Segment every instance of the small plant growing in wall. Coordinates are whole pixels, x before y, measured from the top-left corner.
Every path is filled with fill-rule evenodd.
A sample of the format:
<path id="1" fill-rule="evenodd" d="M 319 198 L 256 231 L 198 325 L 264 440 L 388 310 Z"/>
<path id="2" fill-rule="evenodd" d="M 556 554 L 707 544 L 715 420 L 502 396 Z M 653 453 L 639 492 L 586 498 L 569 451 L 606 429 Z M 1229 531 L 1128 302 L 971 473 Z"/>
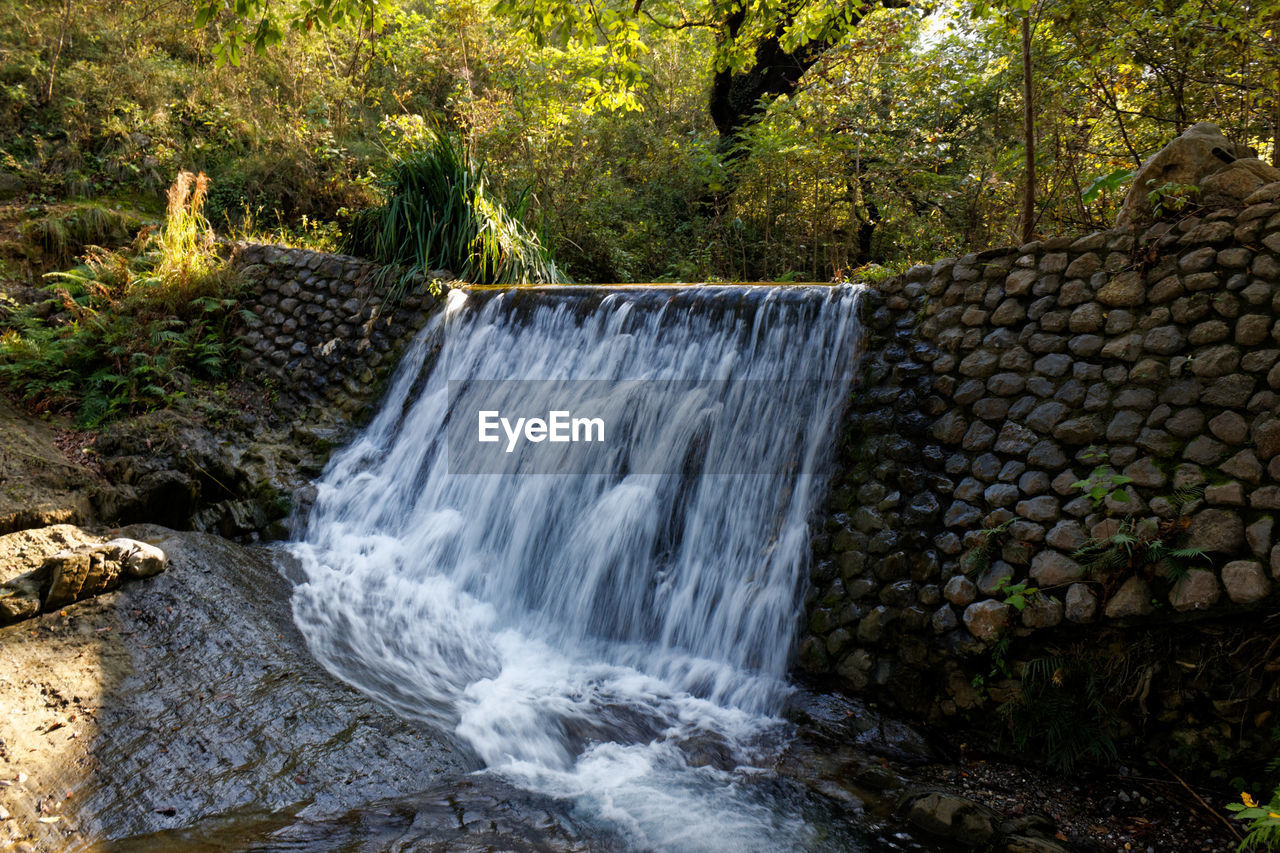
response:
<path id="1" fill-rule="evenodd" d="M 1083 453 L 1082 459 L 1092 462 L 1096 465 L 1087 478 L 1071 483 L 1072 488 L 1082 489 L 1095 508 L 1099 507 L 1109 498 L 1122 503 L 1130 501 L 1129 495 L 1122 488 L 1133 482 L 1132 478 L 1115 472 L 1107 462 L 1108 457 L 1105 451 L 1092 446 Z"/>
<path id="2" fill-rule="evenodd" d="M 1011 679 L 1016 677 L 1013 665 L 1009 660 L 1008 656 L 1011 639 L 1007 634 L 999 638 L 988 650 L 990 668 L 987 674 L 976 674 L 970 681 L 971 686 L 985 697 L 990 694 L 986 683 L 1000 678 Z"/>
<path id="3" fill-rule="evenodd" d="M 1179 543 L 1189 527 L 1188 507 L 1203 497 L 1204 486 L 1178 488 L 1168 499 L 1176 513 L 1175 517 L 1155 524 L 1127 519 L 1120 521 L 1109 536 L 1090 539 L 1072 555 L 1090 576 L 1103 579 L 1136 573 L 1143 573 L 1153 577 L 1162 577 L 1172 586 L 1185 578 L 1195 563 L 1210 563 L 1209 555 L 1204 550 Z"/>
<path id="4" fill-rule="evenodd" d="M 1020 613 L 1041 594 L 1038 588 L 1030 586 L 1025 582 L 1011 583 L 1012 578 L 1004 577 L 999 580 L 994 590 L 995 597 L 1001 597 L 1004 603 L 1011 606 Z"/>
<path id="5" fill-rule="evenodd" d="M 1150 190 L 1147 195 L 1154 217 L 1159 218 L 1169 214 L 1180 213 L 1192 203 L 1200 193 L 1200 188 L 1193 184 L 1184 184 L 1173 182 L 1168 182 Z"/>
<path id="6" fill-rule="evenodd" d="M 1010 527 L 1019 517 L 1013 516 L 999 524 L 979 531 L 976 534 L 980 541 L 964 556 L 962 563 L 964 574 L 972 578 L 980 575 L 988 570 L 1000 552 L 1009 535 Z"/>

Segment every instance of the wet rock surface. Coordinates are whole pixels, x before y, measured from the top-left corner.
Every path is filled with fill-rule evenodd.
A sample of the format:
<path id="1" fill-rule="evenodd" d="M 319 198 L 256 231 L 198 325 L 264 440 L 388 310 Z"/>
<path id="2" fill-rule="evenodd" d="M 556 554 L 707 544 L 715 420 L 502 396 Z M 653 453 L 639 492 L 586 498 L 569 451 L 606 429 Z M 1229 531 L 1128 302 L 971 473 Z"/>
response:
<path id="1" fill-rule="evenodd" d="M 94 517 L 103 523 L 147 522 L 217 534 L 241 541 L 280 539 L 287 533 L 285 519 L 302 502 L 307 485 L 321 472 L 332 448 L 352 434 L 356 425 L 339 414 L 312 414 L 309 421 L 295 421 L 303 412 L 290 413 L 254 400 L 255 387 L 243 383 L 236 393 L 220 399 L 200 399 L 107 426 L 93 438 L 94 464 L 103 481 L 93 500 Z"/>
<path id="2" fill-rule="evenodd" d="M 141 525 L 118 533 L 163 549 L 171 561 L 167 572 L 0 631 L 0 780 L 10 783 L 0 788 L 0 840 L 38 850 L 63 850 L 88 844 L 105 851 L 289 850 L 506 851 L 621 851 L 629 846 L 575 814 L 570 804 L 523 791 L 477 770 L 476 759 L 441 734 L 401 720 L 328 676 L 311 661 L 287 610 L 288 582 L 279 574 L 278 554 L 203 535 Z M 939 752 L 920 732 L 851 698 L 800 690 L 791 700 L 788 716 L 794 722 L 771 774 L 750 782 L 772 800 L 792 803 L 830 850 L 936 850 L 941 842 L 961 844 L 981 828 L 965 815 L 993 815 L 997 850 L 1119 849 L 1053 846 L 1057 824 L 1020 820 L 1023 810 L 1035 810 L 1043 780 L 1006 796 L 958 784 L 971 775 L 939 760 Z M 7 554 L 20 561 L 42 562 L 50 552 L 115 538 L 66 527 L 23 532 Z M 690 744 L 690 761 L 715 752 L 714 745 Z M 932 824 L 918 813 L 926 797 L 937 801 Z M 939 822 L 942 811 L 956 818 L 933 840 Z"/>
<path id="3" fill-rule="evenodd" d="M 475 759 L 439 733 L 405 722 L 333 679 L 311 660 L 288 609 L 289 583 L 279 574 L 275 552 L 242 548 L 217 537 L 142 526 L 122 531 L 125 535 L 154 544 L 170 556 L 167 572 L 0 631 L 0 698 L 0 780 L 0 804 L 12 817 L 0 823 L 0 843 L 26 840 L 40 850 L 58 850 L 87 841 L 125 838 L 234 818 L 236 814 L 281 812 L 298 821 L 324 821 L 408 792 L 426 791 L 477 767 Z"/>
<path id="4" fill-rule="evenodd" d="M 915 827 L 926 834 L 951 840 L 964 847 L 976 849 L 988 847 L 998 833 L 998 814 L 968 799 L 944 792 L 930 792 L 911 795 L 903 804 L 908 821 Z"/>
<path id="5" fill-rule="evenodd" d="M 620 840 L 574 819 L 568 806 L 550 798 L 535 796 L 493 777 L 481 775 L 453 781 L 407 797 L 383 800 L 358 807 L 340 815 L 307 817 L 293 811 L 271 814 L 240 813 L 201 821 L 195 827 L 157 832 L 103 844 L 102 853 L 192 853 L 209 849 L 207 839 L 215 839 L 221 849 L 323 853 L 341 849 L 433 853 L 612 853 L 628 850 Z"/>
<path id="6" fill-rule="evenodd" d="M 18 569 L 69 549 L 118 549 L 121 534 L 167 554 L 168 571 L 0 631 L 0 790 L 0 842 L 34 850 L 174 851 L 221 850 L 619 851 L 634 848 L 575 814 L 571 803 L 525 792 L 478 769 L 475 758 L 441 733 L 402 720 L 333 679 L 312 662 L 290 618 L 280 552 L 239 546 L 210 535 L 139 526 L 99 535 L 67 525 L 6 536 L 4 554 Z M 906 835 L 893 810 L 903 787 L 901 768 L 919 767 L 936 756 L 920 733 L 843 697 L 800 692 L 792 706 L 804 736 L 782 751 L 778 773 L 744 781 L 772 800 L 787 802 L 813 826 L 821 849 L 931 850 Z M 686 745 L 691 764 L 716 764 L 715 743 Z M 130 545 L 130 554 L 155 555 Z"/>
<path id="7" fill-rule="evenodd" d="M 912 727 L 859 700 L 802 688 L 790 698 L 785 715 L 796 727 L 779 763 L 778 773 L 803 785 L 815 796 L 840 804 L 863 817 L 868 850 L 986 850 L 1004 853 L 1060 853 L 1064 851 L 1218 851 L 1234 846 L 1216 815 L 1207 812 L 1173 776 L 1162 778 L 1120 767 L 1105 775 L 1087 772 L 1064 775 L 985 755 L 970 754 L 952 738 Z"/>

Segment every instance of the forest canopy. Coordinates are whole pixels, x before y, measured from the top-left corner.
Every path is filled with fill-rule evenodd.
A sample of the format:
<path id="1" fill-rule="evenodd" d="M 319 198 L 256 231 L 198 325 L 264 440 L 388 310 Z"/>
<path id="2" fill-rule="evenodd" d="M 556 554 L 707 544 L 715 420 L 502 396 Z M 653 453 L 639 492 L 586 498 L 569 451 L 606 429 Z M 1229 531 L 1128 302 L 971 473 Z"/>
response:
<path id="1" fill-rule="evenodd" d="M 221 235 L 248 235 L 332 248 L 358 212 L 381 202 L 379 175 L 432 132 L 449 133 L 484 169 L 495 193 L 527 202 L 527 220 L 576 281 L 825 279 L 1019 241 L 1025 236 L 1078 232 L 1111 225 L 1133 169 L 1146 157 L 1198 120 L 1217 122 L 1229 136 L 1274 159 L 1280 128 L 1280 2 L 1061 0 L 934 4 L 816 0 L 607 0 L 591 4 L 567 0 L 305 0 L 267 3 L 263 0 L 123 0 L 105 7 L 74 0 L 21 0 L 0 9 L 0 170 L 36 204 L 101 204 L 145 218 L 160 211 L 165 189 L 181 169 L 210 176 L 209 218 Z M 1020 222 L 1029 164 L 1033 166 L 1031 222 Z M 1029 68 L 1031 157 L 1027 157 L 1024 58 Z"/>

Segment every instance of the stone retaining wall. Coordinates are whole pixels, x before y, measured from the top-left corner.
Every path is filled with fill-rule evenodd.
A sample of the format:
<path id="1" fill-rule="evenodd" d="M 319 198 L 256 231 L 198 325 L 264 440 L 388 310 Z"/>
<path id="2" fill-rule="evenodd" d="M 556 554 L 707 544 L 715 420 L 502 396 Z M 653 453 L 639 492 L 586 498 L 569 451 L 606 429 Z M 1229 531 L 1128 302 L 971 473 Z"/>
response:
<path id="1" fill-rule="evenodd" d="M 1110 637 L 1126 642 L 1164 630 L 1175 644 L 1191 620 L 1221 620 L 1276 635 L 1280 554 L 1275 523 L 1280 510 L 1280 183 L 1251 196 L 1248 207 L 1151 227 L 1061 238 L 919 266 L 878 286 L 864 307 L 871 337 L 825 519 L 817 536 L 798 662 L 802 670 L 855 693 L 881 697 L 935 720 L 1017 698 L 1018 661 L 1077 643 L 1103 648 Z M 1087 571 L 1077 549 L 1120 533 L 1164 548 L 1201 548 L 1209 558 L 1184 560 L 1185 578 L 1139 559 Z M 1263 666 L 1244 703 L 1230 706 L 1236 722 L 1280 703 L 1275 667 Z M 1095 471 L 1102 500 L 1092 500 L 1081 485 Z"/>
<path id="2" fill-rule="evenodd" d="M 333 449 L 343 443 L 375 405 L 404 345 L 419 330 L 439 301 L 410 280 L 404 298 L 390 303 L 385 297 L 396 273 L 359 259 L 281 247 L 241 243 L 231 247 L 230 270 L 242 280 L 237 335 L 245 382 L 209 394 L 185 408 L 164 409 L 106 427 L 95 439 L 99 463 L 111 486 L 94 495 L 94 515 L 105 523 L 154 522 L 181 529 L 196 529 L 248 541 L 289 535 L 286 519 L 303 513 L 316 493 L 310 482 L 321 473 Z"/>
<path id="3" fill-rule="evenodd" d="M 388 304 L 384 297 L 393 282 L 379 265 L 357 258 L 282 247 L 241 243 L 234 248 L 233 259 L 239 274 L 253 288 L 245 303 L 245 328 L 240 336 L 245 349 L 242 359 L 249 373 L 266 377 L 283 397 L 283 407 L 335 407 L 353 416 L 376 404 L 381 394 L 381 380 L 391 368 L 401 348 L 422 325 L 439 299 L 419 292 L 420 276 L 412 279 L 402 300 Z"/>

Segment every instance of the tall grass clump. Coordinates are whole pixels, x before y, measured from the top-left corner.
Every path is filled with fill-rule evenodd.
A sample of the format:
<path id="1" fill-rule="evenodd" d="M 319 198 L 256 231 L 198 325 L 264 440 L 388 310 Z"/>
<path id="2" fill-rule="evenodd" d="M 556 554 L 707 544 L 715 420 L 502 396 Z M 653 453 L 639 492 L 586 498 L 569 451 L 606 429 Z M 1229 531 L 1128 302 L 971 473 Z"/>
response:
<path id="1" fill-rule="evenodd" d="M 219 261 L 214 251 L 214 233 L 203 212 L 211 180 L 202 172 L 197 175 L 183 170 L 167 191 L 166 219 L 164 226 L 155 237 L 151 249 L 156 258 L 151 286 L 158 290 L 154 295 L 174 306 L 199 295 L 209 285 Z"/>
<path id="2" fill-rule="evenodd" d="M 345 239 L 344 250 L 385 264 L 412 267 L 424 272 L 444 267 L 465 281 L 499 284 L 528 283 L 558 283 L 568 281 L 536 233 L 525 223 L 530 197 L 526 191 L 509 206 L 494 196 L 485 178 L 483 166 L 443 133 L 430 133 L 422 144 L 399 157 L 381 178 L 384 204 L 358 213 Z"/>
<path id="3" fill-rule="evenodd" d="M 47 213 L 20 226 L 19 230 L 23 238 L 40 247 L 46 268 L 69 263 L 89 245 L 119 245 L 128 241 L 131 234 L 136 231 L 140 223 L 136 217 L 93 202 L 80 202 Z"/>
<path id="4" fill-rule="evenodd" d="M 92 427 L 119 416 L 165 405 L 187 392 L 193 381 L 221 379 L 229 374 L 234 353 L 233 327 L 237 285 L 224 271 L 214 249 L 213 234 L 202 212 L 209 184 L 207 177 L 182 171 L 168 192 L 168 216 L 162 229 L 143 229 L 129 250 L 119 252 L 91 246 L 74 269 L 46 274 L 46 302 L 17 311 L 0 327 L 0 378 L 38 410 L 72 412 L 81 427 Z"/>

